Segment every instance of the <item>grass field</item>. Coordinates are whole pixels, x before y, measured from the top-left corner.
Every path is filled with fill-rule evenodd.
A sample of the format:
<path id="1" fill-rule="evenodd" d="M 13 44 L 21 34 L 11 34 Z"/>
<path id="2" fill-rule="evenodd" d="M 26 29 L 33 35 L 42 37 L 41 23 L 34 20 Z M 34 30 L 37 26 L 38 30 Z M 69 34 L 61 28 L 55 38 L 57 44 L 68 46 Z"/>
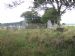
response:
<path id="1" fill-rule="evenodd" d="M 64 28 L 69 30 L 66 30 L 63 32 L 56 31 L 51 29 L 33 29 L 19 30 L 14 31 L 12 30 L 0 30 L 0 56 L 75 56 L 75 28 L 73 27 L 71 27 L 67 28 L 69 27 Z"/>

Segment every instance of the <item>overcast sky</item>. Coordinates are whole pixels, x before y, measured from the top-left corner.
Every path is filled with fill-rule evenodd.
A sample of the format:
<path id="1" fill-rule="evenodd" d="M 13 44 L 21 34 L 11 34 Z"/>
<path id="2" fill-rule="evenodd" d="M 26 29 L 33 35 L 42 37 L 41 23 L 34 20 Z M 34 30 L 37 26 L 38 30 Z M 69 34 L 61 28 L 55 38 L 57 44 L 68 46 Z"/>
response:
<path id="1" fill-rule="evenodd" d="M 8 8 L 9 7 L 5 5 L 12 2 L 10 1 L 15 1 L 13 0 L 0 0 L 0 23 L 4 23 L 17 22 L 24 20 L 24 19 L 20 17 L 21 14 L 26 11 L 29 10 L 29 6 L 33 6 L 32 5 L 33 0 L 25 0 L 25 2 L 18 6 L 12 9 Z M 61 17 L 62 21 L 60 22 L 71 24 L 75 24 L 75 9 L 74 9 L 70 11 L 68 11 Z"/>

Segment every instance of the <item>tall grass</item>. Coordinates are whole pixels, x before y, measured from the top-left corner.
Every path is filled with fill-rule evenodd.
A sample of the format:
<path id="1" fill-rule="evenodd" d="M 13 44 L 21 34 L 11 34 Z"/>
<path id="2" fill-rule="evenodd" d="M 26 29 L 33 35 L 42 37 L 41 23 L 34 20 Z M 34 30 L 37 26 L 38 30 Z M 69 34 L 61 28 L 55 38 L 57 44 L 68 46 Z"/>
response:
<path id="1" fill-rule="evenodd" d="M 60 32 L 50 29 L 28 29 L 24 30 L 15 30 L 17 31 L 9 30 L 10 31 L 6 30 L 0 30 L 0 56 L 75 56 L 75 31 L 73 30 L 70 31 Z"/>

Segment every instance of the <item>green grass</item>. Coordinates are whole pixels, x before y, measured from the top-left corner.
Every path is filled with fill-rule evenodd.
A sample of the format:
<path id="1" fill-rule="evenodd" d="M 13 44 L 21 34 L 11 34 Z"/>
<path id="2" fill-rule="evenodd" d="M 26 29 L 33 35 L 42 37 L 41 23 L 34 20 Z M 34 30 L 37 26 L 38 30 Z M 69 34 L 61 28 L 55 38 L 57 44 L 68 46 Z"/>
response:
<path id="1" fill-rule="evenodd" d="M 61 32 L 50 29 L 33 29 L 19 30 L 14 31 L 12 30 L 0 30 L 0 56 L 75 56 L 75 31 L 73 27 L 73 29 L 71 28 L 66 28 L 68 27 L 64 28 L 69 30 L 62 32 Z"/>

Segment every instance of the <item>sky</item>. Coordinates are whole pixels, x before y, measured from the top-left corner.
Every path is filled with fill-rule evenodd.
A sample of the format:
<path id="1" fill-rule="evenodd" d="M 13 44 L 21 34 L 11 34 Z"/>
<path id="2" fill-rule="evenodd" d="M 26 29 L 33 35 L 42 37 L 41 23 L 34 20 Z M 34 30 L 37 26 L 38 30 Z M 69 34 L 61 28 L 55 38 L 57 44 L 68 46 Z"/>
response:
<path id="1" fill-rule="evenodd" d="M 8 8 L 7 4 L 12 3 L 10 2 L 15 0 L 0 0 L 0 23 L 4 23 L 17 22 L 24 20 L 24 18 L 20 17 L 21 14 L 26 11 L 29 10 L 29 6 L 32 6 L 32 0 L 25 0 L 25 2 L 20 5 L 19 5 L 16 7 L 12 8 Z"/>
<path id="2" fill-rule="evenodd" d="M 24 0 L 25 2 L 18 6 L 13 8 L 8 8 L 7 4 L 12 3 L 10 2 L 15 0 L 0 0 L 0 23 L 5 23 L 18 22 L 23 20 L 25 19 L 19 16 L 24 12 L 29 10 L 29 6 L 33 6 L 32 5 L 33 0 Z M 74 9 L 70 11 L 67 11 L 61 18 L 61 23 L 71 24 L 75 24 L 75 9 Z"/>

